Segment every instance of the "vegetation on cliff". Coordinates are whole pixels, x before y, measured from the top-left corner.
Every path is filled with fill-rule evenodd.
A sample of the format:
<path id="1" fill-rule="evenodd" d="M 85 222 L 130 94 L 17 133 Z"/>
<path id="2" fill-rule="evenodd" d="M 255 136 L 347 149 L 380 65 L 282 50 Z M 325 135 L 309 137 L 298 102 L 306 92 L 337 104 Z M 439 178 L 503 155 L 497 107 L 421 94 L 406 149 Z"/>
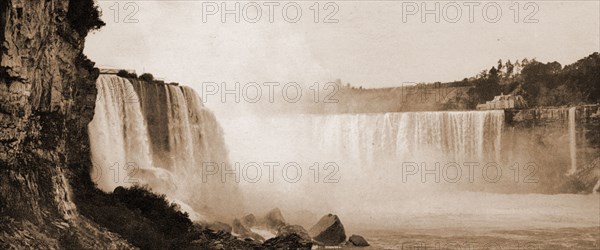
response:
<path id="1" fill-rule="evenodd" d="M 135 247 L 142 249 L 158 250 L 167 249 L 274 249 L 268 245 L 262 245 L 254 241 L 241 240 L 226 232 L 213 230 L 192 222 L 188 217 L 187 213 L 181 211 L 177 205 L 168 201 L 164 195 L 155 194 L 147 187 L 134 186 L 129 188 L 118 187 L 111 193 L 106 193 L 96 188 L 77 191 L 74 199 L 80 213 L 109 231 L 117 233 Z M 77 246 L 78 241 L 68 235 L 61 240 L 65 245 Z M 278 237 L 273 241 L 284 241 L 286 246 L 293 246 L 298 241 Z"/>
<path id="2" fill-rule="evenodd" d="M 131 73 L 126 70 L 119 70 L 117 74 L 117 76 L 125 78 L 130 78 L 137 79 L 138 77 L 136 73 Z"/>
<path id="3" fill-rule="evenodd" d="M 149 73 L 145 73 L 141 75 L 140 74 L 139 79 L 147 82 L 154 82 L 154 80 L 155 80 L 153 75 Z"/>
<path id="4" fill-rule="evenodd" d="M 496 65 L 474 76 L 450 82 L 420 83 L 388 88 L 371 89 L 338 82 L 339 91 L 327 92 L 332 95 L 330 99 L 338 101 L 331 103 L 317 103 L 308 108 L 312 112 L 356 113 L 418 111 L 459 110 L 475 109 L 477 104 L 484 103 L 503 93 L 523 96 L 528 103 L 530 107 L 541 106 L 558 106 L 600 102 L 600 54 L 596 52 L 571 64 L 563 67 L 559 62 L 540 62 L 535 59 L 509 60 L 505 62 L 499 60 Z"/>
<path id="5" fill-rule="evenodd" d="M 97 6 L 94 3 L 94 1 L 88 0 L 79 0 L 75 1 L 69 1 L 68 11 L 67 14 L 67 18 L 72 26 L 78 34 L 82 36 L 86 36 L 89 31 L 100 29 L 102 27 L 106 24 L 106 23 L 100 19 L 101 13 Z"/>
<path id="6" fill-rule="evenodd" d="M 523 59 L 520 63 L 518 59 L 513 65 L 510 60 L 505 63 L 500 60 L 497 65 L 486 71 L 482 71 L 477 77 L 462 80 L 463 84 L 473 86 L 468 92 L 468 99 L 462 101 L 468 102 L 468 107 L 473 108 L 479 103 L 483 103 L 502 93 L 508 93 L 523 96 L 530 106 L 551 106 L 574 105 L 586 103 L 600 103 L 600 54 L 596 52 L 572 64 L 563 67 L 557 61 L 544 63 L 540 62 L 535 59 Z"/>
<path id="7" fill-rule="evenodd" d="M 142 249 L 178 249 L 193 239 L 192 223 L 189 219 L 187 214 L 180 211 L 176 205 L 167 201 L 164 195 L 155 194 L 145 187 L 134 186 L 130 188 L 117 187 L 113 193 L 105 193 L 95 188 L 79 193 L 75 200 L 81 214 L 89 218 L 110 231 L 118 233 L 130 243 Z"/>
<path id="8" fill-rule="evenodd" d="M 127 71 L 128 70 L 119 70 L 117 74 L 117 76 L 130 79 L 131 80 L 139 80 L 143 81 L 147 83 L 158 84 L 165 84 L 178 86 L 180 84 L 177 82 L 172 82 L 166 83 L 165 81 L 161 80 L 155 78 L 153 74 L 149 73 L 143 73 L 142 75 L 138 76 L 136 73 Z"/>

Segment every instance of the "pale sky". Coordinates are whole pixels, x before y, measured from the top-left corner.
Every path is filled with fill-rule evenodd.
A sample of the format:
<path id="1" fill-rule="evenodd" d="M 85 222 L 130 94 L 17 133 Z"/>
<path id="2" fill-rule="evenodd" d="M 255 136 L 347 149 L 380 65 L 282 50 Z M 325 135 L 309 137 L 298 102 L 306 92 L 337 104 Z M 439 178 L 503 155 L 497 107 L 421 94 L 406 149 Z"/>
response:
<path id="1" fill-rule="evenodd" d="M 348 1 L 336 2 L 338 9 L 333 17 L 339 23 L 322 23 L 325 16 L 333 11 L 335 6 L 324 9 L 325 2 L 320 2 L 319 23 L 314 23 L 314 1 L 297 1 L 303 13 L 297 23 L 287 22 L 282 15 L 284 2 L 274 8 L 273 24 L 269 22 L 269 10 L 264 2 L 257 2 L 263 14 L 257 23 L 250 23 L 241 16 L 240 23 L 234 23 L 234 15 L 227 15 L 225 23 L 221 21 L 221 12 L 208 16 L 203 23 L 203 1 L 108 1 L 99 1 L 107 25 L 87 37 L 85 53 L 99 66 L 134 69 L 139 73 L 150 72 L 169 81 L 176 81 L 199 89 L 200 82 L 297 82 L 306 83 L 331 81 L 338 78 L 357 86 L 372 87 L 397 86 L 405 82 L 452 81 L 475 75 L 483 69 L 493 66 L 500 59 L 536 58 L 540 61 L 557 61 L 565 65 L 600 50 L 600 6 L 598 1 L 544 1 L 525 8 L 526 2 L 519 2 L 519 22 L 515 22 L 515 4 L 508 1 L 496 1 L 502 12 L 495 24 L 483 18 L 485 1 L 470 1 L 479 5 L 474 7 L 473 23 L 469 22 L 469 7 L 465 1 L 451 6 L 448 1 L 439 1 L 440 23 L 435 23 L 434 14 L 426 15 L 425 23 L 421 21 L 421 4 L 426 3 L 428 9 L 434 9 L 434 1 L 421 2 L 395 1 Z M 240 7 L 246 6 L 246 17 L 252 19 L 256 14 L 254 6 L 242 1 Z M 495 7 L 489 5 L 487 19 L 495 19 Z M 412 3 L 419 7 L 417 14 L 402 16 L 409 12 Z M 234 1 L 216 1 L 217 6 L 225 2 L 227 8 L 234 9 Z M 463 12 L 456 23 L 449 22 L 456 18 L 456 5 Z M 119 22 L 115 22 L 115 2 L 119 3 Z M 527 15 L 532 13 L 530 20 L 538 20 L 538 23 L 523 23 Z M 295 16 L 295 8 L 288 8 L 289 19 Z M 138 23 L 124 23 L 127 14 L 132 14 L 130 19 Z M 125 6 L 127 2 L 135 4 Z"/>

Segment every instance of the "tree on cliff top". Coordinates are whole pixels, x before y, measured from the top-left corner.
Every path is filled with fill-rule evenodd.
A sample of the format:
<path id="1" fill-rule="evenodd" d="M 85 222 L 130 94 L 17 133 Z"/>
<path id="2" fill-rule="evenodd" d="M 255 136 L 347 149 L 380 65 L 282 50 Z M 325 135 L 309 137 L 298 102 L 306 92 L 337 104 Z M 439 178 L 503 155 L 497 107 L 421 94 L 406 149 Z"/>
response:
<path id="1" fill-rule="evenodd" d="M 154 76 L 152 74 L 148 73 L 145 73 L 141 75 L 140 74 L 139 79 L 145 81 L 149 83 L 152 83 L 154 80 Z"/>
<path id="2" fill-rule="evenodd" d="M 119 70 L 117 74 L 117 76 L 125 78 L 138 78 L 137 74 L 135 73 L 131 73 L 126 70 Z"/>
<path id="3" fill-rule="evenodd" d="M 69 2 L 67 17 L 71 25 L 76 32 L 82 36 L 85 36 L 89 31 L 98 29 L 107 24 L 100 19 L 101 13 L 97 6 L 95 6 L 93 0 L 73 0 Z"/>

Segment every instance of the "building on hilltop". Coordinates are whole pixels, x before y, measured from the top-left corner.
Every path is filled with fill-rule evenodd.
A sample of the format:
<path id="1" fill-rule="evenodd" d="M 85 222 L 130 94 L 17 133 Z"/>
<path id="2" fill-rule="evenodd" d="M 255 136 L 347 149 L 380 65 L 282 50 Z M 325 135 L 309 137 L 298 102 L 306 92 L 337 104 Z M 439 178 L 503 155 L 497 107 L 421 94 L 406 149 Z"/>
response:
<path id="1" fill-rule="evenodd" d="M 502 94 L 494 97 L 494 99 L 483 104 L 477 104 L 477 110 L 489 110 L 510 109 L 518 109 L 527 108 L 527 104 L 523 97 L 519 95 L 510 95 L 512 94 L 506 95 Z"/>

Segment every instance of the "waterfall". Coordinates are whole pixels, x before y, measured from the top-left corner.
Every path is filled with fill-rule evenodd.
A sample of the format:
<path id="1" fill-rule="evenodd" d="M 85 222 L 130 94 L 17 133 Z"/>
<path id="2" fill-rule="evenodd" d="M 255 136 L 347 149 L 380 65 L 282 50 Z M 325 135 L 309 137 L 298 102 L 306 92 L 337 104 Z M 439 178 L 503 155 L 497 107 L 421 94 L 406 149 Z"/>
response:
<path id="1" fill-rule="evenodd" d="M 58 168 L 57 176 L 53 176 L 54 187 L 54 191 L 55 195 L 54 198 L 56 203 L 59 204 L 58 208 L 62 215 L 65 220 L 68 220 L 78 216 L 77 208 L 73 201 L 71 187 L 68 183 L 64 169 Z"/>
<path id="2" fill-rule="evenodd" d="M 94 117 L 89 126 L 90 142 L 94 167 L 91 173 L 100 188 L 106 191 L 111 191 L 118 186 L 128 186 L 136 182 L 135 172 L 139 169 L 154 169 L 150 155 L 150 150 L 146 125 L 132 85 L 126 79 L 112 76 L 101 75 L 97 81 L 98 96 L 94 113 Z"/>
<path id="3" fill-rule="evenodd" d="M 168 198 L 180 204 L 183 209 L 188 208 L 191 218 L 228 216 L 234 211 L 225 211 L 223 207 L 239 207 L 239 200 L 236 185 L 221 181 L 220 168 L 207 174 L 204 163 L 216 163 L 225 168 L 229 165 L 227 151 L 223 139 L 223 133 L 213 114 L 203 106 L 198 95 L 191 88 L 160 84 L 156 84 L 122 78 L 110 75 L 101 75 L 97 81 L 98 95 L 94 117 L 89 127 L 93 166 L 92 177 L 103 191 L 111 192 L 116 186 L 147 185 L 156 192 L 166 194 Z"/>
<path id="4" fill-rule="evenodd" d="M 274 181 L 269 180 L 269 168 L 263 166 L 261 182 L 240 181 L 249 206 L 265 209 L 264 204 L 252 204 L 254 200 L 261 201 L 267 196 L 274 200 L 280 209 L 293 211 L 301 207 L 310 207 L 314 209 L 351 209 L 360 205 L 355 204 L 358 196 L 363 200 L 359 203 L 385 206 L 413 200 L 412 195 L 426 192 L 438 193 L 449 188 L 478 188 L 469 184 L 465 168 L 460 184 L 456 185 L 445 183 L 436 184 L 431 178 L 422 183 L 420 174 L 411 175 L 405 183 L 402 174 L 403 163 L 425 164 L 430 169 L 438 164 L 473 162 L 481 164 L 500 161 L 504 120 L 504 111 L 465 111 L 461 112 L 424 112 L 317 115 L 313 114 L 295 115 L 230 117 L 223 120 L 227 143 L 231 151 L 231 160 L 240 164 L 274 162 L 279 164 L 273 175 Z M 284 174 L 296 176 L 295 171 L 286 171 L 286 163 L 296 163 L 302 171 L 301 180 L 293 183 L 285 181 Z M 329 163 L 334 163 L 336 168 L 327 167 Z"/>
<path id="5" fill-rule="evenodd" d="M 402 113 L 356 114 L 284 116 L 265 118 L 234 117 L 228 123 L 229 144 L 236 159 L 251 161 L 263 159 L 273 159 L 274 155 L 281 159 L 291 159 L 295 161 L 299 155 L 302 159 L 319 160 L 325 158 L 346 161 L 366 167 L 373 166 L 377 159 L 389 160 L 390 156 L 403 160 L 414 160 L 425 157 L 431 159 L 435 156 L 439 159 L 456 161 L 485 160 L 499 161 L 500 157 L 504 116 L 503 111 L 470 111 L 466 112 L 414 112 Z M 245 142 L 261 141 L 265 143 L 251 147 Z M 294 136 L 294 142 L 290 145 L 290 136 Z M 247 124 L 243 127 L 235 126 L 240 123 Z"/>
<path id="6" fill-rule="evenodd" d="M 569 135 L 570 156 L 571 160 L 571 167 L 568 175 L 576 173 L 577 169 L 577 162 L 576 141 L 576 107 L 571 107 L 568 111 L 568 115 L 569 123 L 568 121 Z"/>
<path id="7" fill-rule="evenodd" d="M 313 137 L 321 139 L 319 143 L 322 150 L 333 149 L 344 151 L 338 153 L 367 165 L 377 158 L 388 155 L 395 155 L 399 159 L 413 159 L 425 154 L 442 156 L 446 159 L 459 161 L 488 159 L 499 160 L 501 145 L 501 139 L 504 116 L 502 111 L 476 111 L 474 112 L 422 112 L 350 115 L 315 116 L 313 121 L 315 125 Z"/>
<path id="8" fill-rule="evenodd" d="M 232 149 L 234 160 L 242 162 L 260 162 L 266 159 L 282 162 L 320 162 L 333 161 L 357 171 L 363 171 L 386 165 L 398 166 L 403 161 L 420 162 L 424 160 L 455 161 L 499 161 L 504 115 L 503 111 L 471 111 L 467 112 L 424 112 L 369 114 L 305 115 L 299 116 L 283 116 L 264 118 L 234 117 L 225 124 L 228 132 L 228 144 Z M 248 142 L 262 141 L 261 145 L 249 145 Z M 241 127 L 235 124 L 246 124 Z M 293 141 L 289 140 L 293 136 Z"/>

